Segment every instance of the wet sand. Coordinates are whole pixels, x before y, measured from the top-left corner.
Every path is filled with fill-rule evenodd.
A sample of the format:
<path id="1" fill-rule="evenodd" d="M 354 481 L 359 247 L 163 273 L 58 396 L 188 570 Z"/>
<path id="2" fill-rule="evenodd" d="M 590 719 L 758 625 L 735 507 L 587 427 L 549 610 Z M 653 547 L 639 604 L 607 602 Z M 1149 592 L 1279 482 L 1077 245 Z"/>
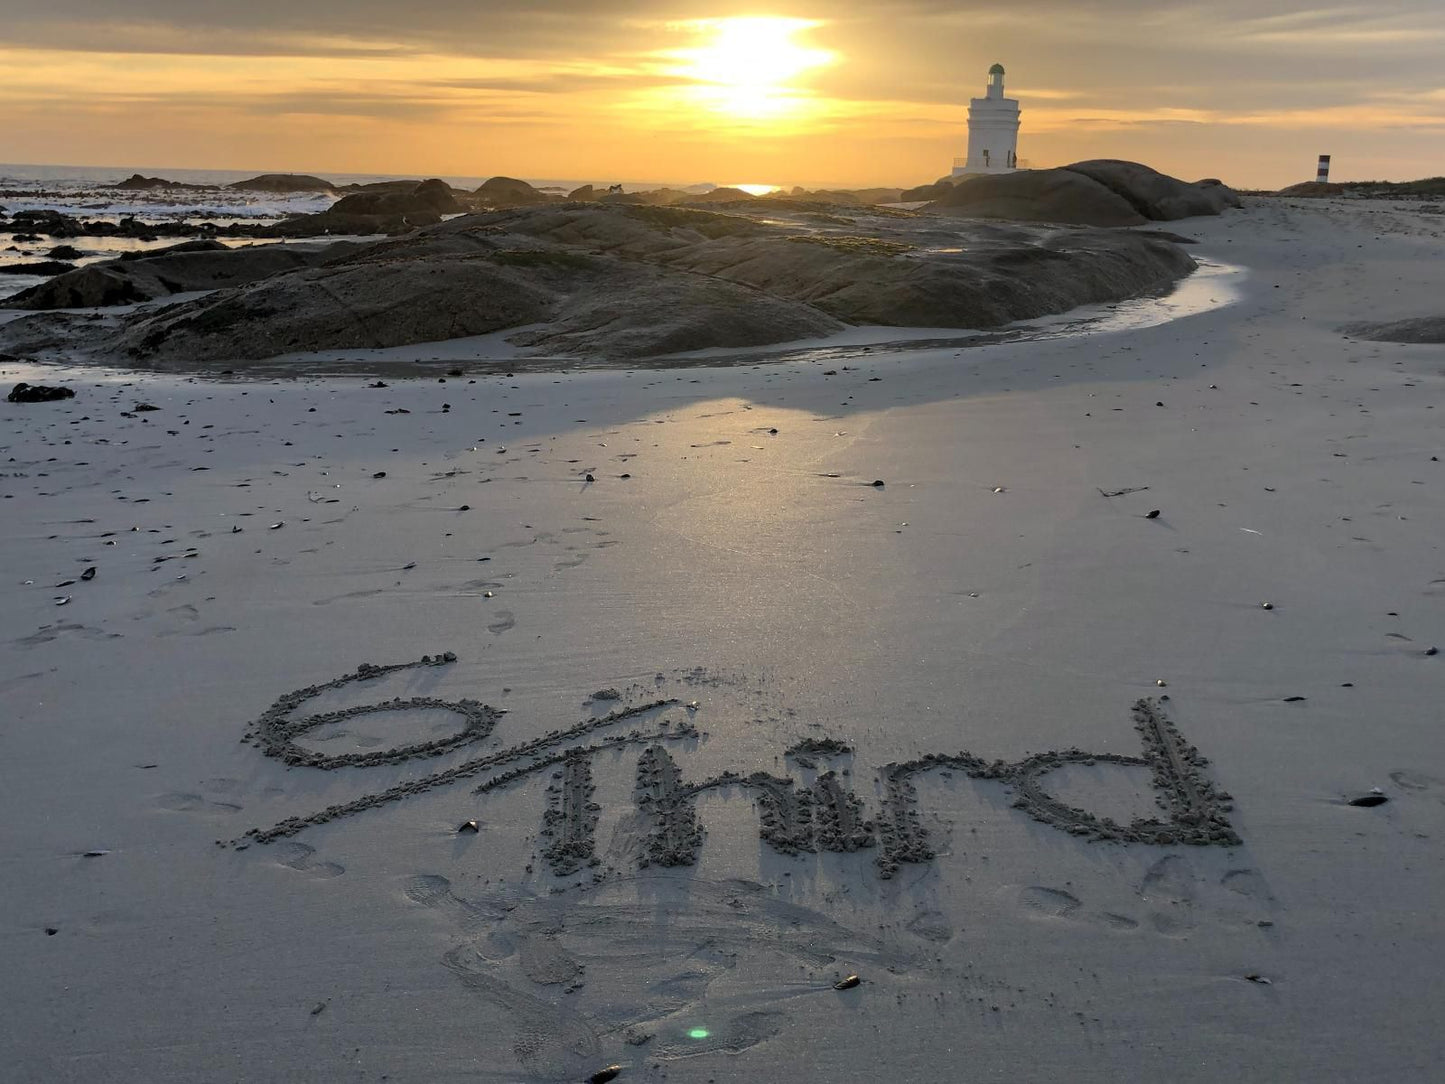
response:
<path id="1" fill-rule="evenodd" d="M 5 380 L 71 384 L 73 401 L 0 406 L 0 698 L 5 710 L 3 922 L 13 991 L 1 1054 L 20 1080 L 580 1080 L 615 1064 L 621 1081 L 932 1079 L 1428 1080 L 1444 1051 L 1435 1026 L 1445 782 L 1436 706 L 1445 639 L 1440 347 L 1352 342 L 1339 326 L 1439 314 L 1438 219 L 1395 205 L 1272 200 L 1180 227 L 1214 265 L 1240 267 L 1235 299 L 1163 323 L 1133 322 L 971 347 L 838 344 L 788 360 L 649 369 L 447 376 L 240 381 L 2 365 Z"/>

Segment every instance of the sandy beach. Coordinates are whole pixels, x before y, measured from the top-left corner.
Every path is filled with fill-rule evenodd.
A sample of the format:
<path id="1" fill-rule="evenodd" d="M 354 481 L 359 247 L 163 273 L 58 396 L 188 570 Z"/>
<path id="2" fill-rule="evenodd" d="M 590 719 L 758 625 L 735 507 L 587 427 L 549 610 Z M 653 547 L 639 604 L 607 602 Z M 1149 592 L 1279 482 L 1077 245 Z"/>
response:
<path id="1" fill-rule="evenodd" d="M 1170 319 L 1097 325 L 976 347 L 863 345 L 727 365 L 498 373 L 453 355 L 423 377 L 368 374 L 247 380 L 0 362 L 0 380 L 73 386 L 67 402 L 0 405 L 1 922 L 10 990 L 0 1075 L 15 1081 L 583 1081 L 616 1065 L 618 1081 L 1425 1081 L 1439 1075 L 1445 752 L 1439 732 L 1445 621 L 1443 348 L 1358 341 L 1342 325 L 1442 315 L 1444 217 L 1407 202 L 1249 198 L 1243 210 L 1169 223 L 1221 277 L 1218 302 Z"/>

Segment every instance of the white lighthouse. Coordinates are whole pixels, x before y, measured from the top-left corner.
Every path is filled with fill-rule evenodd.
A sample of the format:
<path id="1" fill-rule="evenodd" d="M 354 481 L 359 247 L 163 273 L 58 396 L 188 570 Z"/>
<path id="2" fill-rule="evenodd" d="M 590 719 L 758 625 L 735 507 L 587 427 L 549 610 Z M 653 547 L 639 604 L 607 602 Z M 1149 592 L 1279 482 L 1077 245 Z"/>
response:
<path id="1" fill-rule="evenodd" d="M 1004 97 L 1004 67 L 996 62 L 989 70 L 990 80 L 985 97 L 970 99 L 968 153 L 966 160 L 956 160 L 952 175 L 1007 173 L 1018 169 L 1017 142 L 1020 125 L 1020 109 L 1018 100 Z"/>

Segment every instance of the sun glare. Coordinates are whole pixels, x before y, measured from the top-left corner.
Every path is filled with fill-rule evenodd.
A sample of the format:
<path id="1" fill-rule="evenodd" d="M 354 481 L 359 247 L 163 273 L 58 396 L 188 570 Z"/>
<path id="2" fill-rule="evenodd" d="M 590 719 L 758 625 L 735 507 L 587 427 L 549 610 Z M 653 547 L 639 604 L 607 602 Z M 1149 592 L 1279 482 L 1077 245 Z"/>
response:
<path id="1" fill-rule="evenodd" d="M 773 16 L 751 16 L 701 20 L 683 25 L 702 39 L 697 45 L 666 54 L 678 64 L 671 72 L 691 81 L 690 96 L 703 107 L 738 119 L 761 120 L 792 116 L 805 111 L 813 95 L 795 82 L 807 73 L 835 62 L 835 53 L 798 42 L 799 35 L 822 24 L 817 21 Z"/>

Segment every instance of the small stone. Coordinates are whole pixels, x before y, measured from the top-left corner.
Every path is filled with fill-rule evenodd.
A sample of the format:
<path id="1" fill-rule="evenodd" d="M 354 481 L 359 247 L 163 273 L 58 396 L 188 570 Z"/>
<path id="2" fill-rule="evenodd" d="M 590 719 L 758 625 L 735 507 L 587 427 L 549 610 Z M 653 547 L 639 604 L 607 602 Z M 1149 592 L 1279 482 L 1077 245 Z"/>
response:
<path id="1" fill-rule="evenodd" d="M 1246 980 L 1256 984 L 1269 985 L 1273 984 L 1271 979 L 1257 973 L 1251 973 L 1244 976 Z"/>
<path id="2" fill-rule="evenodd" d="M 590 483 L 591 482 L 595 482 L 595 477 L 591 473 L 585 474 L 585 481 Z"/>
<path id="3" fill-rule="evenodd" d="M 377 471 L 372 476 L 373 479 L 381 479 L 387 477 L 387 471 Z"/>
<path id="4" fill-rule="evenodd" d="M 87 582 L 93 580 L 97 574 L 97 569 L 94 565 L 85 569 L 81 574 L 80 579 Z"/>
<path id="5" fill-rule="evenodd" d="M 1432 657 L 1439 654 L 1439 650 L 1438 647 L 1432 646 L 1424 651 L 1424 655 Z"/>
<path id="6" fill-rule="evenodd" d="M 52 927 L 45 927 L 45 933 L 49 936 L 54 936 L 59 932 L 58 928 Z"/>
<path id="7" fill-rule="evenodd" d="M 479 823 L 474 819 L 463 822 L 457 829 L 458 834 L 467 833 L 475 834 L 479 832 Z"/>
<path id="8" fill-rule="evenodd" d="M 860 977 L 856 974 L 850 974 L 834 984 L 834 989 L 839 991 L 851 989 L 860 985 L 861 981 Z"/>
<path id="9" fill-rule="evenodd" d="M 1274 605 L 1270 602 L 1261 602 L 1261 608 L 1265 610 L 1274 610 Z"/>
<path id="10" fill-rule="evenodd" d="M 280 529 L 284 527 L 284 521 L 279 521 L 273 524 L 268 527 L 268 529 L 273 530 Z"/>
<path id="11" fill-rule="evenodd" d="M 1385 804 L 1390 799 L 1377 788 L 1373 788 L 1371 792 L 1349 800 L 1347 804 L 1354 807 L 1370 808 Z"/>
<path id="12" fill-rule="evenodd" d="M 1155 685 L 1159 687 L 1167 687 L 1167 682 L 1163 679 L 1156 679 Z"/>
<path id="13" fill-rule="evenodd" d="M 616 1078 L 622 1071 L 622 1066 L 614 1064 L 606 1067 L 598 1071 L 588 1078 L 588 1084 L 606 1084 Z"/>
<path id="14" fill-rule="evenodd" d="M 885 482 L 880 479 L 876 479 L 871 483 L 872 487 L 881 488 L 885 486 Z"/>
<path id="15" fill-rule="evenodd" d="M 1147 512 L 1144 518 L 1151 519 L 1157 519 L 1161 514 L 1161 510 L 1157 509 Z"/>

